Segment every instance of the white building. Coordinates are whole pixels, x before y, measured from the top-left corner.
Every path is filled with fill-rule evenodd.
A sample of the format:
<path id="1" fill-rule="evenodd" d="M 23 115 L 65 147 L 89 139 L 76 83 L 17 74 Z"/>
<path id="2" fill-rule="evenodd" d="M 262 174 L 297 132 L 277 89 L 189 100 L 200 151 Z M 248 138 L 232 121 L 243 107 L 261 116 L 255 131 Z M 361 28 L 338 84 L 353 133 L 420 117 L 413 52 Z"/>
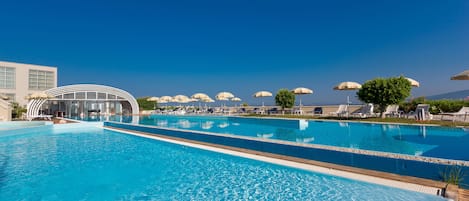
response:
<path id="1" fill-rule="evenodd" d="M 22 106 L 27 106 L 28 101 L 25 97 L 35 92 L 41 92 L 45 90 L 57 87 L 57 68 L 55 67 L 9 62 L 0 61 L 0 95 L 7 96 L 10 101 L 18 102 Z"/>

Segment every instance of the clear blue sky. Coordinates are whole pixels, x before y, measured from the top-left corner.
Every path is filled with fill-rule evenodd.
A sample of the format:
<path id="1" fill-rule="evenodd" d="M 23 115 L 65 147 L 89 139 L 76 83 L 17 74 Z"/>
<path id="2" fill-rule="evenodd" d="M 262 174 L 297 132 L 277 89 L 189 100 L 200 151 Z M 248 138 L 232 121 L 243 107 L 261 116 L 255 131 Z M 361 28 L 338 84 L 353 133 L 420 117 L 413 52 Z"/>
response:
<path id="1" fill-rule="evenodd" d="M 304 103 L 341 103 L 350 92 L 334 91 L 332 87 L 342 81 L 354 81 L 362 83 L 372 78 L 404 75 L 420 81 L 421 87 L 412 90 L 414 96 L 431 95 L 445 92 L 469 89 L 469 81 L 450 81 L 450 76 L 469 68 L 469 0 L 377 1 L 251 1 L 219 1 L 179 1 L 17 1 L 0 2 L 0 60 L 54 66 L 58 66 L 59 86 L 80 83 L 93 83 L 114 86 L 128 91 L 135 96 L 190 95 L 196 92 L 205 92 L 213 97 L 218 91 L 229 91 L 251 104 L 259 104 L 260 100 L 252 99 L 252 94 L 260 89 L 275 92 L 280 88 L 293 88 L 302 86 L 314 89 L 314 94 L 302 96 Z"/>

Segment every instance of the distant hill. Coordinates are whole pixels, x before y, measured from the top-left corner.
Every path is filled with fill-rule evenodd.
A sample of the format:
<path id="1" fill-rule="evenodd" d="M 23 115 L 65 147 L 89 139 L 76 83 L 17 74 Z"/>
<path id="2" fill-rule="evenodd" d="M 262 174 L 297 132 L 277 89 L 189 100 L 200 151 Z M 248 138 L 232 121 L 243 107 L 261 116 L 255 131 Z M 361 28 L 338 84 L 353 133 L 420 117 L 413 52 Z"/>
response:
<path id="1" fill-rule="evenodd" d="M 464 99 L 469 96 L 469 90 L 461 90 L 463 91 L 458 91 L 441 94 L 429 96 L 425 98 L 427 99 L 433 100 L 446 99 Z"/>

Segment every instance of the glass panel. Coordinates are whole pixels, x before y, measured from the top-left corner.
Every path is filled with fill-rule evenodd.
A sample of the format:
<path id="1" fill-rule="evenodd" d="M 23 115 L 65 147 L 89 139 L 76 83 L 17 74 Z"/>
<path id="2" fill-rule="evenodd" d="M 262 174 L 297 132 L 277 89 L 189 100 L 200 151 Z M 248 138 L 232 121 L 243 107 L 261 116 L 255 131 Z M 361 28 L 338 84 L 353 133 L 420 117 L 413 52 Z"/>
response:
<path id="1" fill-rule="evenodd" d="M 57 99 L 62 99 L 64 97 L 61 95 L 56 96 Z"/>
<path id="2" fill-rule="evenodd" d="M 106 93 L 98 93 L 98 99 L 106 99 Z"/>
<path id="3" fill-rule="evenodd" d="M 111 94 L 108 94 L 108 99 L 116 99 L 116 96 Z"/>
<path id="4" fill-rule="evenodd" d="M 69 94 L 64 94 L 63 98 L 66 99 L 75 99 L 74 94 L 75 93 L 67 93 Z"/>
<path id="5" fill-rule="evenodd" d="M 87 99 L 96 99 L 97 95 L 96 97 L 96 92 L 87 92 Z"/>
<path id="6" fill-rule="evenodd" d="M 85 92 L 76 92 L 76 94 L 75 98 L 78 99 L 86 99 L 86 97 Z"/>

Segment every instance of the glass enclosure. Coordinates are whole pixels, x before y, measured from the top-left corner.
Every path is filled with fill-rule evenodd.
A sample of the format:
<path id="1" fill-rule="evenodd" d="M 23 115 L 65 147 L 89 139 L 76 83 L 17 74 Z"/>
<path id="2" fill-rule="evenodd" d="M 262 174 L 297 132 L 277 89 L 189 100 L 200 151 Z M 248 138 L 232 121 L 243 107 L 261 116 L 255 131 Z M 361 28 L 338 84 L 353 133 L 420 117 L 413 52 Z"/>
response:
<path id="1" fill-rule="evenodd" d="M 83 117 L 105 115 L 131 115 L 131 110 L 130 106 L 127 101 L 117 100 L 49 100 L 45 103 L 44 103 L 40 112 L 42 114 L 53 115 L 59 117 L 67 117 L 71 118 L 76 117 Z"/>

